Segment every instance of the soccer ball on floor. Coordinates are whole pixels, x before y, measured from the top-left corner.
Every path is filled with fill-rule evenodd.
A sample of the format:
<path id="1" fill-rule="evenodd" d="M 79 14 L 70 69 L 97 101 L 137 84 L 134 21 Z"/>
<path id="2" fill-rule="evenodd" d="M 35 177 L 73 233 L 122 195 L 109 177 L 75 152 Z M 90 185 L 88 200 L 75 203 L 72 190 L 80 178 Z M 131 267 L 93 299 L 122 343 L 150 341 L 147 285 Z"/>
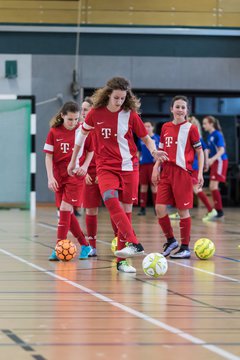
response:
<path id="1" fill-rule="evenodd" d="M 111 243 L 111 249 L 114 255 L 115 251 L 117 251 L 117 244 L 118 238 L 116 237 L 115 236 Z"/>
<path id="2" fill-rule="evenodd" d="M 210 258 L 214 255 L 215 251 L 215 246 L 213 242 L 209 239 L 205 238 L 200 238 L 202 239 L 197 240 L 194 245 L 194 251 L 196 255 L 199 259 L 205 260 Z"/>
<path id="3" fill-rule="evenodd" d="M 55 248 L 56 254 L 59 260 L 65 261 L 69 261 L 75 257 L 77 252 L 77 249 L 75 244 L 71 241 L 67 239 L 65 240 L 60 240 L 57 244 Z"/>
<path id="4" fill-rule="evenodd" d="M 163 275 L 167 272 L 168 268 L 168 264 L 166 259 L 162 254 L 158 253 L 151 253 L 144 258 L 142 264 L 143 270 L 146 275 L 150 277 L 157 278 Z"/>

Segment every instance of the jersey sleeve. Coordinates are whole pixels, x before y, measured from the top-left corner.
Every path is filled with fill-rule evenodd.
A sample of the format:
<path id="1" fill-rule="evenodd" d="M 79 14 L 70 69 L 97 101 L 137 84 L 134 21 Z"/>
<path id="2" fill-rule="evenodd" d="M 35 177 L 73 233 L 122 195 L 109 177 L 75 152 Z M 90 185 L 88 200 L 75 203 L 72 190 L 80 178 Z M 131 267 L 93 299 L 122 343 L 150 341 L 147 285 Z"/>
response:
<path id="1" fill-rule="evenodd" d="M 165 129 L 165 125 L 164 123 L 161 129 L 161 132 L 160 137 L 159 144 L 158 148 L 161 150 L 163 150 L 164 146 L 164 143 L 160 140 L 164 139 L 164 136 L 163 136 Z"/>
<path id="2" fill-rule="evenodd" d="M 138 136 L 136 137 L 142 138 L 148 135 L 147 130 L 145 128 L 144 124 L 142 120 L 137 113 L 133 112 L 133 132 Z"/>
<path id="3" fill-rule="evenodd" d="M 190 140 L 192 145 L 195 149 L 199 149 L 203 147 L 202 146 L 199 133 L 198 128 L 194 125 L 192 125 L 190 131 Z"/>
<path id="4" fill-rule="evenodd" d="M 92 152 L 94 150 L 93 147 L 93 142 L 91 134 L 89 134 L 86 139 L 84 145 L 84 150 L 86 150 L 88 152 Z"/>
<path id="5" fill-rule="evenodd" d="M 94 109 L 91 109 L 89 113 L 88 113 L 84 122 L 82 126 L 83 130 L 88 131 L 88 132 L 94 129 L 94 118 L 93 120 Z"/>
<path id="6" fill-rule="evenodd" d="M 217 147 L 225 147 L 225 146 L 224 138 L 221 132 L 219 130 L 214 138 L 215 144 Z"/>
<path id="7" fill-rule="evenodd" d="M 51 129 L 48 134 L 46 139 L 43 151 L 46 153 L 53 154 L 54 152 L 54 135 L 52 131 L 52 129 Z"/>

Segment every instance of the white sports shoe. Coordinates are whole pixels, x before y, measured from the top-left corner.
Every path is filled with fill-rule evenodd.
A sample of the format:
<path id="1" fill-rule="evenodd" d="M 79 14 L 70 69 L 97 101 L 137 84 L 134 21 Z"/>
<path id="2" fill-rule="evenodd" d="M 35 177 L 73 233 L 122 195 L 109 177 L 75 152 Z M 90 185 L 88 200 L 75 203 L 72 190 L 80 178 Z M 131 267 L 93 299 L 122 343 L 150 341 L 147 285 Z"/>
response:
<path id="1" fill-rule="evenodd" d="M 136 273 L 136 269 L 133 266 L 129 265 L 127 261 L 125 260 L 123 260 L 117 263 L 117 270 L 121 272 L 128 273 Z"/>
<path id="2" fill-rule="evenodd" d="M 141 255 L 144 255 L 144 249 L 142 245 L 140 243 L 136 244 L 132 243 L 128 243 L 128 246 L 120 250 L 115 251 L 114 255 L 121 258 L 126 258 L 133 257 Z"/>

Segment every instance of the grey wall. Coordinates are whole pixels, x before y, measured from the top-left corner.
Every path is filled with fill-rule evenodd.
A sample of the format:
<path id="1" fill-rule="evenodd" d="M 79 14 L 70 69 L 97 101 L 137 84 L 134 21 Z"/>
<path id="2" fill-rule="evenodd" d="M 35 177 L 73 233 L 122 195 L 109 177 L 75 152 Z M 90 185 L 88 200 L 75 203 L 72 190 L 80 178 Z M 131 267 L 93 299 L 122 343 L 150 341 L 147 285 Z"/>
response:
<path id="1" fill-rule="evenodd" d="M 229 90 L 240 90 L 240 59 L 232 58 L 185 58 L 165 57 L 161 58 L 155 57 L 136 57 L 94 56 L 81 56 L 79 62 L 79 80 L 82 87 L 90 87 L 92 88 L 101 86 L 111 77 L 117 75 L 121 75 L 130 79 L 133 87 L 141 89 L 174 89 Z M 72 80 L 72 74 L 74 63 L 74 56 L 48 55 L 34 55 L 32 58 L 32 92 L 36 95 L 37 103 L 49 99 L 56 97 L 57 93 L 62 93 L 64 102 L 71 99 L 70 84 Z M 61 105 L 57 100 L 50 103 L 37 106 L 37 200 L 41 202 L 53 201 L 53 197 L 47 188 L 47 180 L 45 172 L 44 157 L 42 150 L 46 135 L 49 129 L 49 120 L 58 110 Z"/>
<path id="2" fill-rule="evenodd" d="M 107 56 L 81 56 L 79 62 L 79 80 L 82 87 L 90 87 L 92 88 L 101 86 L 111 77 L 117 75 L 125 76 L 131 80 L 133 88 L 142 89 L 174 89 L 229 90 L 240 91 L 240 59 L 236 58 L 201 58 L 153 57 Z M 36 95 L 37 103 L 53 98 L 59 93 L 62 93 L 64 102 L 72 98 L 70 90 L 70 84 L 72 80 L 72 73 L 74 65 L 74 56 L 66 55 L 28 55 L 25 57 L 19 56 L 24 63 L 23 74 L 13 92 L 18 91 L 18 94 L 32 94 Z M 47 181 L 44 162 L 44 155 L 42 150 L 47 133 L 49 129 L 49 120 L 58 110 L 61 105 L 59 101 L 57 100 L 50 103 L 37 106 L 37 201 L 42 202 L 48 202 L 53 201 L 53 196 L 47 188 Z M 1 75 L 0 82 L 1 93 L 9 91 Z M 29 74 L 29 69 L 32 61 L 32 78 Z M 1 54 L 0 61 L 3 59 Z"/>

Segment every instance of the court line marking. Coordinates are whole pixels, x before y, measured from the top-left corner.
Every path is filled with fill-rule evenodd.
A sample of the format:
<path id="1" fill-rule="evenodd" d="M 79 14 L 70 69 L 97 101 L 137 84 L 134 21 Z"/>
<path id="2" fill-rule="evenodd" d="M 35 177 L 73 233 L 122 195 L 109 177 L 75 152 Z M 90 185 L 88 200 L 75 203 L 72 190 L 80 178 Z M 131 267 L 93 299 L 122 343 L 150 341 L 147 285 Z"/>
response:
<path id="1" fill-rule="evenodd" d="M 225 280 L 231 281 L 236 283 L 240 283 L 240 280 L 230 277 L 219 274 L 202 269 L 197 268 L 193 266 L 184 264 L 174 260 L 175 261 L 167 259 L 167 261 L 176 265 L 177 265 L 188 268 L 204 273 L 221 278 Z M 40 223 L 39 221 L 38 225 L 52 230 L 56 230 L 57 227 L 56 226 L 43 223 Z M 110 246 L 111 244 L 108 242 L 102 240 L 98 240 L 97 238 L 97 242 Z"/>
<path id="2" fill-rule="evenodd" d="M 151 317 L 141 312 L 129 307 L 95 291 L 75 282 L 56 274 L 49 271 L 44 268 L 39 266 L 24 259 L 12 253 L 0 248 L 1 253 L 10 257 L 15 260 L 16 260 L 50 276 L 58 280 L 60 280 L 74 287 L 79 289 L 85 293 L 93 296 L 98 299 L 124 311 L 134 316 L 154 325 L 171 333 L 187 340 L 192 343 L 200 346 L 226 359 L 231 360 L 239 360 L 239 356 L 233 354 L 214 345 L 208 344 L 205 341 L 179 329 Z"/>

